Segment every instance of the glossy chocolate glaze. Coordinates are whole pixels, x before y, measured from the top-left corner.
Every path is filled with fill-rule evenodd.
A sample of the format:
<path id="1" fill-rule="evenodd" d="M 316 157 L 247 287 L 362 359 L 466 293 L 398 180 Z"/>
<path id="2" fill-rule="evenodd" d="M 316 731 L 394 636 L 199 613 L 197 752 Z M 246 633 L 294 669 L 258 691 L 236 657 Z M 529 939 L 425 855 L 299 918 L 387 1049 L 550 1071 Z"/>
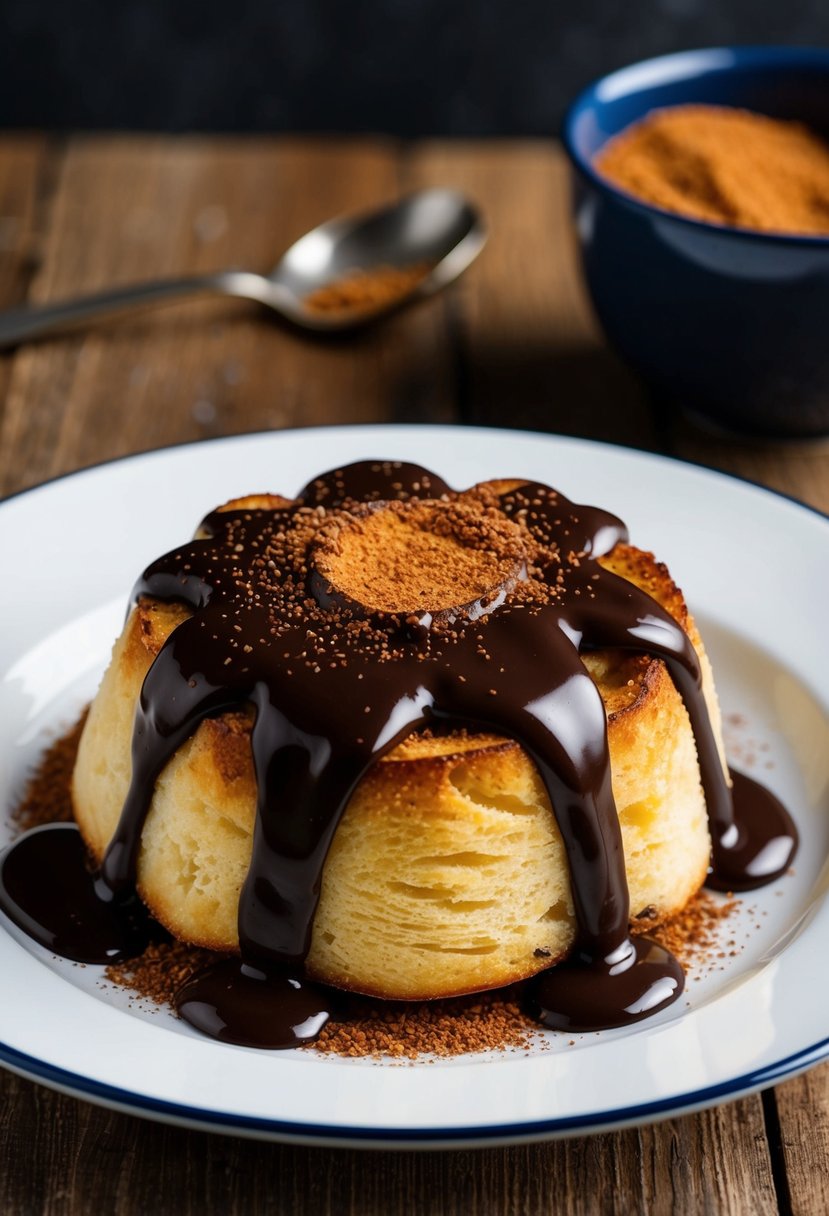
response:
<path id="1" fill-rule="evenodd" d="M 240 898 L 238 922 L 242 962 L 224 960 L 187 986 L 177 1005 L 183 1016 L 214 1037 L 257 1046 L 286 1046 L 315 1037 L 326 1017 L 324 990 L 303 980 L 326 854 L 349 797 L 369 766 L 419 726 L 437 722 L 473 724 L 518 740 L 535 762 L 551 800 L 567 853 L 577 924 L 577 943 L 567 963 L 541 975 L 531 986 L 530 1006 L 542 1023 L 571 1030 L 625 1025 L 664 1007 L 682 992 L 683 974 L 673 957 L 654 943 L 629 937 L 629 908 L 621 835 L 612 791 L 604 705 L 579 656 L 588 649 L 623 649 L 664 659 L 685 703 L 696 740 L 712 835 L 714 881 L 733 890 L 759 885 L 785 870 L 796 848 L 796 831 L 782 806 L 767 801 L 765 816 L 736 818 L 702 695 L 698 657 L 682 628 L 645 592 L 600 566 L 597 559 L 628 537 L 623 523 L 607 512 L 571 503 L 545 486 L 515 483 L 498 497 L 499 513 L 512 521 L 549 561 L 531 570 L 536 598 L 493 591 L 439 632 L 430 613 L 378 620 L 390 641 L 384 654 L 360 645 L 348 651 L 309 652 L 307 618 L 284 607 L 304 602 L 320 611 L 343 609 L 335 588 L 314 575 L 313 546 L 286 599 L 285 571 L 268 558 L 276 538 L 317 514 L 416 500 L 463 500 L 435 475 L 413 465 L 366 461 L 317 478 L 287 507 L 266 510 L 236 509 L 207 516 L 201 538 L 153 562 L 137 585 L 135 595 L 182 601 L 194 611 L 166 640 L 144 682 L 134 727 L 132 781 L 118 827 L 104 859 L 100 880 L 117 901 L 134 896 L 138 849 L 156 778 L 201 720 L 247 703 L 255 707 L 252 747 L 259 791 L 251 866 Z"/>
<path id="2" fill-rule="evenodd" d="M 726 891 L 742 891 L 754 889 L 773 881 L 787 872 L 797 848 L 798 837 L 796 828 L 787 810 L 771 791 L 746 775 L 731 769 L 732 782 L 733 826 L 730 830 L 727 847 L 720 846 L 719 855 L 714 852 L 714 864 L 706 883 L 710 888 Z"/>
<path id="3" fill-rule="evenodd" d="M 116 901 L 91 868 L 86 848 L 77 827 L 72 824 L 55 824 L 31 830 L 0 857 L 0 908 L 32 938 L 56 954 L 82 963 L 107 964 L 140 954 L 153 938 L 153 924 L 139 900 Z"/>
<path id="4" fill-rule="evenodd" d="M 176 1002 L 179 1013 L 197 1029 L 218 1040 L 255 1048 L 276 1049 L 291 1048 L 314 1040 L 337 1007 L 337 993 L 300 976 L 269 966 L 257 966 L 238 958 L 224 958 L 193 978 L 179 991 Z"/>

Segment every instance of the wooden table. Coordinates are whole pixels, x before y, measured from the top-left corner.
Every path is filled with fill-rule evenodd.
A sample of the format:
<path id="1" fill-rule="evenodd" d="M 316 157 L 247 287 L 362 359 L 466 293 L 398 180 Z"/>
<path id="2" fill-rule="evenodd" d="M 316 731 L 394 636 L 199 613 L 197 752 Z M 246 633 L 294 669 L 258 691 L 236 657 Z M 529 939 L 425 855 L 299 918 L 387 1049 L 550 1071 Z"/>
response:
<path id="1" fill-rule="evenodd" d="M 654 418 L 640 386 L 602 344 L 584 296 L 568 226 L 566 168 L 558 148 L 543 142 L 419 143 L 171 138 L 52 138 L 29 136 L 0 140 L 0 307 L 146 277 L 239 265 L 267 268 L 299 233 L 335 212 L 368 206 L 425 183 L 458 186 L 480 202 L 491 224 L 491 241 L 478 263 L 455 289 L 358 337 L 323 342 L 291 334 L 250 305 L 212 301 L 182 305 L 0 357 L 0 493 L 7 494 L 69 470 L 141 450 L 220 434 L 341 422 L 457 422 L 516 426 L 589 437 L 669 452 L 742 474 L 829 511 L 829 445 L 765 446 L 723 441 Z M 285 1147 L 181 1130 L 106 1111 L 3 1073 L 0 1082 L 0 1213 L 23 1214 L 266 1212 L 400 1214 L 681 1213 L 820 1213 L 829 1210 L 829 1064 L 764 1094 L 650 1127 L 544 1145 L 474 1151 L 391 1153 Z"/>

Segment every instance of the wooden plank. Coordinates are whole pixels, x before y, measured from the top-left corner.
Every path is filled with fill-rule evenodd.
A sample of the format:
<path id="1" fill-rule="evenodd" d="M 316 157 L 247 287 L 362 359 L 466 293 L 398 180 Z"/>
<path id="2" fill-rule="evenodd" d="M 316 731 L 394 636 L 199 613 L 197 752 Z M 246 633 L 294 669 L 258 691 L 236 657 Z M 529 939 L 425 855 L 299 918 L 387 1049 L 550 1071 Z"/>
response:
<path id="1" fill-rule="evenodd" d="M 57 149 L 45 136 L 7 136 L 0 137 L 0 301 L 3 307 L 8 307 L 24 299 L 34 271 L 39 263 L 43 224 L 46 220 L 44 195 L 48 195 L 52 165 L 60 158 Z"/>
<path id="2" fill-rule="evenodd" d="M 631 1213 L 692 1216 L 704 1211 L 739 1216 L 773 1216 L 777 1209 L 773 1188 L 752 1147 L 763 1142 L 763 1125 L 750 1101 L 659 1126 L 548 1144 L 468 1151 L 400 1153 L 337 1151 L 265 1144 L 224 1136 L 215 1137 L 138 1120 L 73 1101 L 11 1078 L 5 1106 L 0 1105 L 0 1132 L 6 1131 L 16 1168 L 0 1173 L 0 1209 L 7 1216 L 84 1216 L 92 1210 L 118 1215 L 224 1212 L 230 1216 L 265 1213 L 312 1213 L 319 1216 L 409 1216 L 414 1212 L 439 1212 L 444 1216 L 538 1216 L 562 1212 L 575 1216 L 627 1216 Z M 1 1126 L 13 1109 L 17 1126 Z"/>
<path id="3" fill-rule="evenodd" d="M 24 301 L 41 258 L 44 228 L 47 221 L 51 191 L 60 156 L 59 147 L 42 135 L 14 136 L 5 135 L 0 140 L 0 308 L 12 307 Z M 9 353 L 0 352 L 0 421 L 3 414 L 13 359 Z"/>
<path id="4" fill-rule="evenodd" d="M 650 412 L 639 383 L 602 343 L 582 284 L 569 215 L 569 176 L 563 153 L 549 141 L 469 143 L 434 142 L 415 145 L 407 164 L 409 182 L 413 185 L 442 184 L 461 189 L 480 205 L 490 226 L 490 241 L 461 288 L 462 315 L 457 318 L 464 372 L 465 418 L 478 424 L 529 428 L 649 447 L 655 443 Z"/>
<path id="5" fill-rule="evenodd" d="M 451 416 L 451 363 L 439 305 L 426 303 L 355 337 L 323 340 L 291 332 L 254 305 L 211 301 L 173 306 L 79 334 L 23 348 L 15 358 L 0 437 L 0 491 L 9 492 L 58 473 L 126 453 L 219 434 L 289 426 Z M 56 299 L 109 284 L 237 265 L 267 269 L 294 238 L 329 215 L 380 204 L 398 193 L 397 160 L 393 146 L 376 142 L 174 140 L 147 138 L 82 138 L 71 142 L 57 184 L 43 264 L 30 292 L 34 300 Z"/>
<path id="6" fill-rule="evenodd" d="M 793 1216 L 808 1216 L 829 1211 L 829 1063 L 777 1087 L 775 1093 L 781 1136 L 781 1149 L 786 1170 L 789 1200 Z"/>

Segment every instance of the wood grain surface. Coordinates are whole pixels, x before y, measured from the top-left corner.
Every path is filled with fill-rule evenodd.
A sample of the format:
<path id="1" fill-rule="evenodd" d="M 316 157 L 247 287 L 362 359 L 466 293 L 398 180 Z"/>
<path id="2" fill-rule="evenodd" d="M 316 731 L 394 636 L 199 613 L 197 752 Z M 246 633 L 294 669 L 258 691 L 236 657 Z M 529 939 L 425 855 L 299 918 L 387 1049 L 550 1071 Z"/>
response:
<path id="1" fill-rule="evenodd" d="M 454 289 L 355 337 L 325 341 L 295 334 L 251 305 L 211 301 L 183 304 L 0 356 L 0 493 L 8 494 L 69 470 L 160 445 L 252 430 L 358 421 L 457 421 L 583 435 L 680 455 L 757 480 L 829 510 L 829 446 L 757 445 L 711 437 L 682 423 L 656 426 L 640 385 L 601 342 L 582 287 L 568 223 L 567 174 L 560 150 L 548 143 L 424 143 L 409 147 L 378 141 L 115 138 L 53 140 L 32 136 L 0 140 L 0 307 L 140 278 L 238 265 L 267 269 L 304 229 L 335 212 L 368 206 L 427 182 L 459 186 L 479 201 L 491 227 L 491 241 L 478 263 Z M 648 1127 L 548 1144 L 473 1151 L 385 1153 L 278 1146 L 172 1128 L 104 1110 L 0 1073 L 0 1212 L 2 1216 L 229 1212 L 385 1216 L 593 1213 L 821 1213 L 829 1210 L 829 1065 L 764 1094 Z"/>

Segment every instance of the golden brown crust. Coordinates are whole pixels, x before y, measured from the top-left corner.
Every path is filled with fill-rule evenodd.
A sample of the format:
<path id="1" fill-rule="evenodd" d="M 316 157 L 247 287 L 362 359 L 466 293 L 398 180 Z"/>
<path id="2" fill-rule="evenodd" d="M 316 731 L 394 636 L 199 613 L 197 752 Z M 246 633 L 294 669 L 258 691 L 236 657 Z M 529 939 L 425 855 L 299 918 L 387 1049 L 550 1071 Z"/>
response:
<path id="1" fill-rule="evenodd" d="M 257 494 L 247 495 L 229 500 L 217 509 L 221 512 L 225 512 L 239 509 L 258 510 L 273 510 L 291 506 L 296 500 L 272 493 Z"/>

